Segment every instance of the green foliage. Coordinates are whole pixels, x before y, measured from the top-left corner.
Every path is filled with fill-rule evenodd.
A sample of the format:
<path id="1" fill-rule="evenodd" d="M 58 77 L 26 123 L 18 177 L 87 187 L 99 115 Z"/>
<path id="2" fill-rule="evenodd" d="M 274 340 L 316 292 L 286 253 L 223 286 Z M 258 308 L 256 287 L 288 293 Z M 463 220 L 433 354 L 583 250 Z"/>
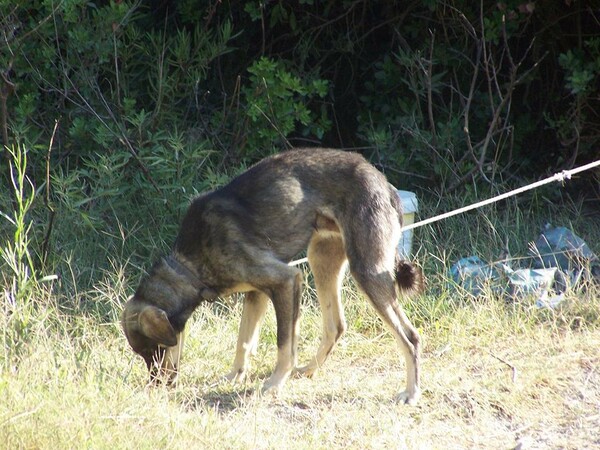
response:
<path id="1" fill-rule="evenodd" d="M 560 162 L 567 160 L 567 164 L 572 165 L 579 153 L 594 155 L 597 151 L 597 127 L 596 112 L 599 106 L 600 84 L 600 37 L 585 39 L 583 47 L 566 51 L 558 56 L 558 62 L 565 74 L 564 87 L 570 93 L 568 106 L 566 110 L 554 114 L 546 112 L 544 115 L 547 122 L 554 131 L 560 141 L 575 148 L 574 152 L 559 158 Z"/>
<path id="2" fill-rule="evenodd" d="M 27 173 L 28 167 L 28 152 L 22 145 L 7 149 L 11 157 L 10 172 L 10 185 L 7 190 L 2 190 L 0 205 L 0 289 L 0 342 L 3 348 L 3 355 L 0 359 L 0 368 L 5 369 L 13 366 L 17 358 L 25 349 L 32 336 L 34 327 L 40 322 L 39 315 L 36 311 L 43 310 L 45 297 L 48 292 L 44 283 L 51 282 L 57 279 L 56 275 L 43 276 L 36 259 L 36 248 L 34 222 L 32 215 L 36 199 L 36 190 Z"/>
<path id="3" fill-rule="evenodd" d="M 359 98 L 364 106 L 359 114 L 359 132 L 376 150 L 379 163 L 386 167 L 411 168 L 422 173 L 433 172 L 436 176 L 446 179 L 447 163 L 464 143 L 465 138 L 462 128 L 462 121 L 458 111 L 445 109 L 440 105 L 438 112 L 448 120 L 437 122 L 434 127 L 430 126 L 427 108 L 429 94 L 439 97 L 446 94 L 446 85 L 444 81 L 447 71 L 444 67 L 437 69 L 439 63 L 437 59 L 430 62 L 436 66 L 436 73 L 428 78 L 427 64 L 431 64 L 423 56 L 424 49 L 411 51 L 400 48 L 397 53 L 386 55 L 376 63 L 372 81 L 365 82 L 365 94 Z M 437 151 L 433 146 L 446 149 L 446 159 L 432 158 L 432 153 Z M 451 61 L 446 60 L 446 65 L 450 65 Z M 458 166 L 453 170 L 461 170 Z"/>
<path id="4" fill-rule="evenodd" d="M 590 113 L 596 109 L 598 40 L 582 5 L 569 2 L 560 5 L 513 0 L 497 3 L 448 2 L 433 0 L 418 4 L 403 2 L 269 2 L 248 0 L 237 6 L 227 3 L 181 1 L 167 8 L 162 4 L 142 6 L 137 1 L 89 2 L 70 0 L 56 4 L 45 2 L 0 2 L 1 27 L 6 45 L 0 49 L 1 87 L 7 102 L 7 143 L 18 140 L 35 145 L 47 141 L 56 118 L 61 117 L 59 148 L 53 149 L 54 160 L 80 162 L 106 152 L 131 152 L 134 140 L 151 149 L 161 133 L 182 135 L 185 145 L 201 139 L 213 150 L 209 163 L 227 170 L 245 160 L 252 161 L 287 145 L 308 142 L 364 147 L 383 167 L 396 171 L 419 173 L 440 189 L 460 186 L 469 179 L 499 181 L 512 174 L 511 167 L 524 161 L 557 160 L 548 152 L 550 135 L 540 131 L 545 120 L 565 144 L 562 153 L 573 158 L 589 157 L 596 141 Z M 580 39 L 571 41 L 561 30 L 573 28 L 574 20 L 580 20 Z M 555 92 L 536 99 L 525 92 Z M 559 95 L 564 86 L 573 95 L 569 98 Z M 542 73 L 557 73 L 558 78 L 544 77 Z M 579 132 L 575 148 L 570 143 Z"/>
<path id="5" fill-rule="evenodd" d="M 32 253 L 27 255 L 31 264 L 40 265 L 43 258 L 48 270 L 60 272 L 67 270 L 67 261 L 74 257 L 80 275 L 92 277 L 96 267 L 105 267 L 108 262 L 95 251 L 102 235 L 123 236 L 124 231 L 139 228 L 141 233 L 123 243 L 118 251 L 123 254 L 140 251 L 146 258 L 153 248 L 164 249 L 164 243 L 158 237 L 172 231 L 191 196 L 211 186 L 201 174 L 214 151 L 198 121 L 211 63 L 231 50 L 230 43 L 235 37 L 232 25 L 225 20 L 221 26 L 206 30 L 200 24 L 173 32 L 149 26 L 148 11 L 140 8 L 140 2 L 103 2 L 68 1 L 64 2 L 23 3 L 0 2 L 0 22 L 7 45 L 0 48 L 1 85 L 7 104 L 7 114 L 0 117 L 7 125 L 9 142 L 22 140 L 30 148 L 28 178 L 45 187 L 57 211 L 49 222 L 41 201 L 23 206 L 38 208 L 35 213 L 41 219 L 33 230 L 35 236 L 48 235 L 27 244 Z M 59 124 L 53 148 L 38 144 L 49 140 L 56 119 Z M 48 260 L 40 256 L 42 243 L 48 247 Z M 103 249 L 109 254 L 116 250 L 113 243 Z M 6 162 L 17 158 L 7 154 Z M 3 170 L 0 177 L 6 177 L 8 172 Z"/>
<path id="6" fill-rule="evenodd" d="M 204 30 L 200 24 L 192 28 L 167 32 L 162 29 L 144 29 L 146 12 L 138 8 L 140 3 L 112 2 L 102 5 L 81 1 L 70 1 L 57 4 L 41 3 L 32 16 L 27 6 L 0 5 L 4 17 L 3 28 L 11 27 L 15 30 L 0 51 L 0 67 L 10 67 L 6 81 L 12 83 L 19 95 L 8 95 L 8 121 L 12 138 L 36 142 L 39 138 L 40 128 L 49 134 L 55 119 L 61 117 L 60 133 L 66 131 L 71 137 L 63 148 L 54 151 L 55 156 L 83 156 L 88 158 L 95 153 L 123 148 L 123 141 L 129 139 L 130 126 L 143 124 L 145 134 L 175 130 L 183 123 L 194 120 L 211 62 L 230 51 L 229 42 L 235 38 L 231 24 L 226 22 L 216 29 Z"/>
<path id="7" fill-rule="evenodd" d="M 32 223 L 28 215 L 35 199 L 35 188 L 26 173 L 27 167 L 27 151 L 20 146 L 9 150 L 12 160 L 10 171 L 12 195 L 6 197 L 6 200 L 13 199 L 13 205 L 8 201 L 3 205 L 7 212 L 0 209 L 0 217 L 8 223 L 8 235 L 0 248 L 0 256 L 8 271 L 3 273 L 4 282 L 9 288 L 6 294 L 14 303 L 19 304 L 27 300 L 29 287 L 36 281 L 35 269 L 30 247 Z M 12 213 L 7 210 L 14 205 Z"/>
<path id="8" fill-rule="evenodd" d="M 320 114 L 311 111 L 308 106 L 311 101 L 318 98 L 324 98 L 328 92 L 328 85 L 327 81 L 320 79 L 301 78 L 287 70 L 282 62 L 266 58 L 261 58 L 247 69 L 250 74 L 249 85 L 242 89 L 242 98 L 246 109 L 245 113 L 249 121 L 249 128 L 245 155 L 259 157 L 271 153 L 285 145 L 287 137 L 294 131 L 298 131 L 304 136 L 313 135 L 320 140 L 331 125 L 324 106 L 321 107 Z"/>
<path id="9" fill-rule="evenodd" d="M 592 38 L 585 41 L 586 52 L 582 49 L 570 50 L 559 55 L 559 64 L 566 73 L 566 86 L 573 95 L 589 95 L 597 90 L 597 81 L 600 74 L 600 38 Z"/>
<path id="10" fill-rule="evenodd" d="M 521 0 L 511 0 L 497 4 L 497 8 L 492 9 L 487 11 L 482 21 L 486 41 L 498 45 L 505 39 L 509 39 L 519 32 L 521 27 L 526 26 L 531 15 L 534 11 L 536 6 L 534 2 L 529 2 Z"/>
<path id="11" fill-rule="evenodd" d="M 149 258 L 167 248 L 190 196 L 218 186 L 258 159 L 292 145 L 325 145 L 361 148 L 398 186 L 439 191 L 458 190 L 463 198 L 477 198 L 484 182 L 492 193 L 509 178 L 594 158 L 598 142 L 597 124 L 600 39 L 582 5 L 576 2 L 548 3 L 514 1 L 474 3 L 462 0 L 415 2 L 352 1 L 336 2 L 247 0 L 241 3 L 184 0 L 168 6 L 163 2 L 65 0 L 61 2 L 0 0 L 0 128 L 3 154 L 0 158 L 0 189 L 5 233 L 10 244 L 4 246 L 3 273 L 34 274 L 33 269 L 13 271 L 6 259 L 37 268 L 39 273 L 76 272 L 62 287 L 90 285 L 116 254 L 142 266 Z M 13 176 L 21 160 L 8 149 L 27 148 L 27 168 L 21 194 L 14 192 Z M 24 211 L 16 228 L 26 230 L 28 253 L 18 253 L 12 210 Z M 6 198 L 29 198 L 27 178 L 44 193 L 13 208 Z M 24 277 L 15 292 L 26 292 Z M 576 39 L 563 32 L 576 29 Z"/>

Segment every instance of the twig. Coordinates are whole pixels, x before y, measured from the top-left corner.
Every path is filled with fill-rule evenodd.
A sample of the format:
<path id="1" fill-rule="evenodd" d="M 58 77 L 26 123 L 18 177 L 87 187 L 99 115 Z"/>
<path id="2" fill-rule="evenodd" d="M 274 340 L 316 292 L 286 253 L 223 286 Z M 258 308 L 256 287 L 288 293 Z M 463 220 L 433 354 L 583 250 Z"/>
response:
<path id="1" fill-rule="evenodd" d="M 12 60 L 9 67 L 5 73 L 0 73 L 0 79 L 3 83 L 0 89 L 0 117 L 2 140 L 3 146 L 5 147 L 4 152 L 6 160 L 10 162 L 10 154 L 7 149 L 9 145 L 8 118 L 8 111 L 7 102 L 9 97 L 14 91 L 15 85 L 8 78 L 8 74 Z"/>
<path id="2" fill-rule="evenodd" d="M 51 190 L 50 177 L 50 158 L 55 136 L 60 121 L 57 119 L 54 126 L 50 140 L 46 157 L 46 194 L 44 200 L 45 205 L 49 212 L 47 229 L 44 238 L 42 248 L 42 266 L 46 264 L 48 254 L 49 244 L 55 216 L 55 210 L 50 203 L 50 194 Z"/>
<path id="3" fill-rule="evenodd" d="M 487 176 L 484 169 L 489 148 L 496 134 L 500 133 L 500 140 L 510 127 L 503 126 L 501 117 L 504 112 L 507 116 L 511 110 L 512 95 L 518 85 L 522 83 L 529 74 L 538 67 L 541 60 L 546 56 L 545 54 L 526 70 L 522 74 L 518 75 L 522 65 L 533 46 L 535 40 L 531 40 L 522 58 L 516 64 L 509 49 L 505 20 L 504 16 L 502 23 L 502 36 L 506 55 L 510 68 L 510 75 L 504 93 L 498 83 L 497 68 L 487 51 L 483 17 L 480 11 L 481 36 L 477 36 L 474 29 L 470 32 L 477 43 L 477 52 L 476 59 L 473 64 L 474 70 L 464 110 L 464 121 L 463 130 L 466 136 L 467 154 L 473 159 L 475 166 L 453 183 L 447 190 L 452 191 L 462 185 L 465 181 L 479 173 L 479 176 L 489 183 L 493 182 Z M 469 127 L 469 116 L 480 65 L 482 66 L 488 86 L 489 99 L 492 112 L 492 117 L 485 136 L 475 147 L 472 142 Z M 461 14 L 461 18 L 470 26 L 469 30 L 474 27 Z M 494 99 L 494 90 L 500 101 L 496 106 Z M 478 155 L 475 154 L 475 148 L 478 148 Z"/>
<path id="4" fill-rule="evenodd" d="M 471 139 L 469 125 L 469 121 L 470 109 L 473 98 L 478 76 L 479 72 L 479 64 L 481 57 L 482 52 L 482 48 L 485 44 L 479 38 L 477 41 L 477 53 L 475 63 L 473 64 L 474 68 L 474 71 L 469 89 L 469 94 L 466 101 L 464 112 L 464 125 L 463 130 L 466 135 L 466 141 L 469 152 L 471 156 L 475 159 L 475 155 Z"/>
<path id="5" fill-rule="evenodd" d="M 432 136 L 432 145 L 437 148 L 437 135 L 434 117 L 433 108 L 432 82 L 433 62 L 433 56 L 435 37 L 435 33 L 430 30 L 431 38 L 430 50 L 429 57 L 429 63 L 427 69 L 427 79 L 428 77 L 427 90 L 428 114 Z"/>
<path id="6" fill-rule="evenodd" d="M 517 370 L 515 366 L 503 359 L 493 354 L 493 353 L 488 351 L 489 355 L 511 368 L 512 372 L 512 382 L 515 383 L 517 378 Z"/>
<path id="7" fill-rule="evenodd" d="M 36 414 L 40 409 L 40 407 L 38 407 L 34 409 L 29 411 L 25 411 L 15 415 L 6 419 L 1 423 L 0 422 L 0 426 L 4 426 L 15 421 L 20 419 L 24 417 L 31 416 L 29 415 Z"/>

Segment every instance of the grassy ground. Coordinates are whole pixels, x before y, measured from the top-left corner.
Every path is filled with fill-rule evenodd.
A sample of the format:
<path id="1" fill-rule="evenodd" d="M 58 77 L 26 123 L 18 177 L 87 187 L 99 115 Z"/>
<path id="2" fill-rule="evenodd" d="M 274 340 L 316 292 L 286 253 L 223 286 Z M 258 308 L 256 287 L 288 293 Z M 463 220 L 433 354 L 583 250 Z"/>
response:
<path id="1" fill-rule="evenodd" d="M 276 333 L 272 308 L 268 313 L 249 381 L 240 387 L 221 380 L 233 360 L 241 303 L 233 301 L 201 306 L 190 321 L 179 384 L 174 388 L 146 387 L 147 374 L 141 359 L 131 352 L 117 322 L 123 305 L 150 259 L 146 253 L 168 247 L 166 228 L 153 223 L 163 217 L 138 215 L 99 222 L 90 234 L 63 210 L 59 215 L 54 248 L 64 251 L 55 265 L 60 278 L 29 284 L 26 260 L 27 215 L 15 221 L 21 246 L 3 245 L 0 280 L 0 449 L 124 448 L 292 448 L 585 448 L 600 447 L 600 287 L 591 285 L 570 290 L 558 309 L 537 309 L 532 300 L 514 304 L 491 295 L 475 299 L 448 289 L 447 271 L 453 261 L 473 253 L 488 261 L 496 260 L 507 243 L 516 263 L 547 220 L 573 228 L 599 255 L 600 221 L 585 212 L 585 207 L 563 200 L 558 207 L 546 208 L 537 197 L 529 200 L 530 209 L 521 208 L 517 202 L 480 210 L 417 230 L 416 256 L 429 279 L 426 295 L 403 302 L 408 314 L 424 338 L 421 373 L 423 397 L 416 408 L 397 404 L 394 400 L 405 384 L 405 368 L 393 339 L 348 279 L 343 292 L 349 328 L 323 369 L 312 379 L 290 378 L 280 399 L 256 394 L 274 366 Z M 307 362 L 317 348 L 321 326 L 314 293 L 307 283 L 301 319 L 300 363 Z M 443 205 L 423 203 L 420 208 L 423 218 L 469 201 L 463 198 Z"/>
<path id="2" fill-rule="evenodd" d="M 245 386 L 234 386 L 219 379 L 230 368 L 241 309 L 235 302 L 200 308 L 190 324 L 184 363 L 177 388 L 145 388 L 146 375 L 141 359 L 133 356 L 115 322 L 99 323 L 93 314 L 65 312 L 53 296 L 48 296 L 42 315 L 38 310 L 26 327 L 31 338 L 7 360 L 0 377 L 0 441 L 5 448 L 363 448 L 515 448 L 587 448 L 600 445 L 600 326 L 600 301 L 596 292 L 571 296 L 561 311 L 538 310 L 527 305 L 515 306 L 493 298 L 482 301 L 461 301 L 448 308 L 449 299 L 442 296 L 417 299 L 407 305 L 425 338 L 422 370 L 424 394 L 418 407 L 399 405 L 393 399 L 403 386 L 405 374 L 395 343 L 363 300 L 349 284 L 345 290 L 349 330 L 321 372 L 313 379 L 290 379 L 281 398 L 263 398 L 255 393 L 274 365 L 275 329 L 273 313 L 269 311 L 250 380 Z M 321 320 L 308 288 L 302 318 L 300 360 L 307 360 L 317 346 Z M 102 292 L 112 297 L 117 310 L 126 292 Z"/>

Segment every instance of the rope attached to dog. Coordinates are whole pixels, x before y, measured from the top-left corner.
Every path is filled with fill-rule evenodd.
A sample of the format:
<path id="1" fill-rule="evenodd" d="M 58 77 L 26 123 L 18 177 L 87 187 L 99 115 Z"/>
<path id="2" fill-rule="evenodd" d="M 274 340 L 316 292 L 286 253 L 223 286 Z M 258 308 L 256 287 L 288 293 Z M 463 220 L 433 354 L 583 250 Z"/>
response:
<path id="1" fill-rule="evenodd" d="M 413 229 L 439 221 L 468 211 L 482 207 L 539 187 L 554 182 L 559 182 L 563 183 L 567 180 L 571 179 L 572 175 L 600 166 L 600 160 L 595 161 L 571 170 L 564 170 L 550 177 L 510 191 L 500 195 L 445 213 L 401 227 L 401 231 L 405 231 Z M 307 258 L 302 258 L 289 263 L 290 267 L 307 262 Z"/>

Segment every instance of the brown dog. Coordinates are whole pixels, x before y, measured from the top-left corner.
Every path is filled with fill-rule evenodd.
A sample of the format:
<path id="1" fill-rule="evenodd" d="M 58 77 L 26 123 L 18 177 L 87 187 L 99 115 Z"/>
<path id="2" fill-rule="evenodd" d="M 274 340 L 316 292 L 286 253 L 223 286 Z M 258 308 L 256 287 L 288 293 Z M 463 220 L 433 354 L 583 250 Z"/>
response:
<path id="1" fill-rule="evenodd" d="M 277 328 L 277 363 L 274 371 L 262 390 L 278 392 L 296 365 L 296 355 L 299 309 L 303 279 L 301 270 L 287 263 L 300 252 L 308 248 L 308 261 L 313 274 L 323 317 L 323 335 L 316 355 L 300 372 L 310 376 L 322 365 L 346 327 L 340 296 L 341 283 L 347 263 L 355 280 L 394 335 L 405 358 L 407 369 L 407 388 L 400 396 L 402 402 L 415 404 L 419 396 L 419 335 L 406 316 L 398 301 L 397 289 L 416 291 L 422 288 L 421 272 L 409 263 L 401 260 L 397 252 L 402 216 L 398 196 L 384 176 L 358 154 L 328 149 L 300 149 L 282 153 L 263 160 L 225 186 L 195 199 L 186 214 L 171 254 L 156 263 L 125 306 L 122 320 L 125 333 L 133 349 L 145 359 L 152 378 L 174 380 L 179 363 L 185 323 L 200 302 L 236 292 L 246 292 L 235 358 L 229 379 L 240 380 L 247 374 L 250 353 L 256 346 L 260 324 L 270 299 L 275 309 Z"/>

